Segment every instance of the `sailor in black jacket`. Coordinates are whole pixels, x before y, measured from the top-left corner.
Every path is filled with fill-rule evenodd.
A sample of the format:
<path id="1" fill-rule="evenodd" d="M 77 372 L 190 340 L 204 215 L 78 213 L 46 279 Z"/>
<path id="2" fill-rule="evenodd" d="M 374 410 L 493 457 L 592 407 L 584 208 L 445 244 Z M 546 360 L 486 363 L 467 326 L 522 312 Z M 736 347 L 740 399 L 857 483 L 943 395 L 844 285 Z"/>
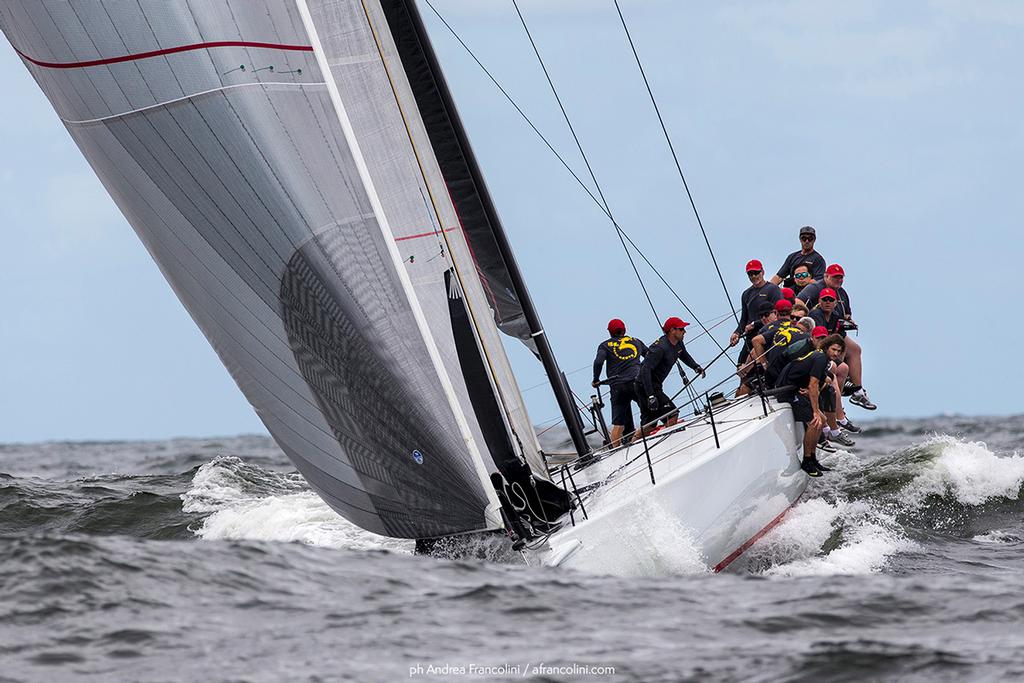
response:
<path id="1" fill-rule="evenodd" d="M 641 365 L 636 383 L 637 394 L 640 398 L 642 429 L 650 432 L 659 418 L 664 420 L 667 427 L 675 424 L 678 416 L 677 408 L 669 397 L 663 391 L 663 383 L 675 365 L 676 361 L 680 360 L 703 377 L 705 371 L 686 350 L 683 340 L 687 323 L 676 317 L 669 317 L 663 325 L 664 335 L 651 345 Z"/>
<path id="2" fill-rule="evenodd" d="M 625 325 L 621 319 L 612 319 L 608 325 L 608 331 L 611 337 L 599 345 L 593 366 L 593 379 L 592 386 L 599 387 L 601 368 L 606 365 L 606 382 L 609 386 L 612 415 L 610 437 L 612 447 L 617 446 L 624 433 L 632 433 L 635 429 L 632 411 L 632 402 L 640 403 L 635 392 L 634 383 L 639 371 L 641 356 L 647 355 L 648 347 L 641 340 L 626 335 Z"/>

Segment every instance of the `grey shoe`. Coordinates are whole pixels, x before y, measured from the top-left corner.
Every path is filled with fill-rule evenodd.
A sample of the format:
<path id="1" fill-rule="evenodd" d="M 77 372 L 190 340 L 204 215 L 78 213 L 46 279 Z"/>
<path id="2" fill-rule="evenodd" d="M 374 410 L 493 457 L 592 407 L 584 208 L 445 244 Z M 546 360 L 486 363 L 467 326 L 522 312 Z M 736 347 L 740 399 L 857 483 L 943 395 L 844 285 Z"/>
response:
<path id="1" fill-rule="evenodd" d="M 847 447 L 853 447 L 857 443 L 845 433 L 841 430 L 838 435 L 829 435 L 829 441 Z"/>
<path id="2" fill-rule="evenodd" d="M 876 410 L 877 406 L 870 401 L 866 392 L 862 389 L 848 399 L 851 403 L 867 410 Z"/>
<path id="3" fill-rule="evenodd" d="M 861 427 L 860 427 L 847 418 L 845 424 L 841 422 L 839 424 L 840 428 L 846 432 L 853 434 L 857 434 L 862 431 Z"/>

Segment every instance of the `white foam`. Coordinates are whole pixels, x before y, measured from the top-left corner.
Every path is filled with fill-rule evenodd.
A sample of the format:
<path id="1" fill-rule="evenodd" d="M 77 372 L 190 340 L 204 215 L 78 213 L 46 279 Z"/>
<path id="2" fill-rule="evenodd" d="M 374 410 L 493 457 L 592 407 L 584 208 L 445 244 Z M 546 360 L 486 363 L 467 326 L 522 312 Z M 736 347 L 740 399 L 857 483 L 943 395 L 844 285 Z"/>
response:
<path id="1" fill-rule="evenodd" d="M 614 515 L 605 520 L 597 520 L 588 528 L 583 547 L 574 558 L 573 566 L 589 573 L 623 576 L 662 576 L 703 573 L 710 571 L 702 555 L 694 533 L 653 496 L 646 496 L 626 508 L 623 515 Z"/>
<path id="2" fill-rule="evenodd" d="M 998 498 L 1017 499 L 1024 484 L 1024 457 L 1016 455 L 1001 457 L 993 453 L 983 442 L 968 442 L 949 436 L 937 436 L 926 442 L 925 446 L 932 445 L 940 448 L 940 454 L 924 464 L 912 482 L 904 488 L 899 497 L 902 503 L 911 507 L 919 507 L 929 495 L 951 496 L 963 505 L 976 506 Z"/>
<path id="3" fill-rule="evenodd" d="M 852 574 L 879 572 L 893 554 L 915 547 L 886 518 L 880 511 L 864 501 L 843 501 L 831 502 L 817 497 L 801 503 L 794 507 L 783 521 L 750 549 L 748 555 L 753 566 L 766 566 L 765 575 L 786 576 Z M 822 555 L 826 542 L 841 528 L 842 537 L 838 546 Z"/>
<path id="4" fill-rule="evenodd" d="M 881 571 L 890 557 L 896 553 L 914 549 L 914 544 L 886 526 L 871 522 L 864 522 L 843 530 L 844 537 L 840 546 L 822 556 L 811 557 L 776 566 L 764 572 L 769 575 L 782 576 L 857 574 L 875 573 Z"/>
<path id="5" fill-rule="evenodd" d="M 312 492 L 267 497 L 227 506 L 204 519 L 202 527 L 196 530 L 197 535 L 210 540 L 235 540 L 239 539 L 284 542 L 296 542 L 323 547 L 362 550 L 385 549 L 402 552 L 412 552 L 414 546 L 411 541 L 382 537 L 359 528 L 342 518 Z"/>
<path id="6" fill-rule="evenodd" d="M 974 536 L 971 540 L 979 543 L 1003 545 L 1018 543 L 1022 540 L 1019 536 L 1011 532 L 1004 530 L 993 530 L 983 534 Z"/>
<path id="7" fill-rule="evenodd" d="M 366 531 L 343 519 L 312 492 L 295 490 L 306 489 L 298 475 L 273 472 L 232 457 L 220 457 L 200 467 L 193 478 L 192 487 L 182 495 L 184 512 L 210 513 L 195 532 L 198 536 L 210 540 L 251 540 L 285 542 L 297 542 L 324 547 L 363 550 L 384 549 L 401 552 L 412 552 L 414 542 L 380 536 Z"/>

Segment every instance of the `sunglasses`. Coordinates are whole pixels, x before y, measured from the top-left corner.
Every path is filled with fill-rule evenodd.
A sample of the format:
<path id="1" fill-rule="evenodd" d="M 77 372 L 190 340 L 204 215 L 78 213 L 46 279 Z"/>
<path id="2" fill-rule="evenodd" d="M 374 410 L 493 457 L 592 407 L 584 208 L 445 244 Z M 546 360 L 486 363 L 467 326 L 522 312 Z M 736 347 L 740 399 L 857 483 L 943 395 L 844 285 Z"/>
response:
<path id="1" fill-rule="evenodd" d="M 835 298 L 829 297 L 823 297 L 819 300 L 822 302 L 835 302 L 836 300 Z"/>
<path id="2" fill-rule="evenodd" d="M 674 327 L 670 329 L 677 331 L 681 331 L 685 332 L 685 327 Z"/>
<path id="3" fill-rule="evenodd" d="M 794 274 L 794 279 L 803 279 L 811 277 L 810 273 L 797 273 L 799 274 Z"/>
<path id="4" fill-rule="evenodd" d="M 815 236 L 807 235 L 801 235 L 799 239 L 801 240 L 799 241 L 815 241 L 816 237 Z"/>
<path id="5" fill-rule="evenodd" d="M 748 277 L 753 277 L 758 275 L 762 273 L 764 271 L 758 270 L 754 271 L 748 271 L 747 273 Z"/>

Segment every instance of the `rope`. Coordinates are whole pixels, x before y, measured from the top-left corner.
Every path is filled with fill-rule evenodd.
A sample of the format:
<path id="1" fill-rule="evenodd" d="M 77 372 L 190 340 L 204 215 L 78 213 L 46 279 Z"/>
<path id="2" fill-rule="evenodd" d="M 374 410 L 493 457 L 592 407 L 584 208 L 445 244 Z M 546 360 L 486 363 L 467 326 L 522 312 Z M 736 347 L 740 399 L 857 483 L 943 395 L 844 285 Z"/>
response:
<path id="1" fill-rule="evenodd" d="M 689 187 L 663 117 L 656 100 L 620 7 L 618 0 L 613 0 L 621 23 L 660 124 L 662 131 L 671 153 L 679 176 L 700 229 L 719 278 L 727 301 L 738 323 L 739 317 L 733 304 L 723 276 L 695 203 L 693 196 Z"/>

